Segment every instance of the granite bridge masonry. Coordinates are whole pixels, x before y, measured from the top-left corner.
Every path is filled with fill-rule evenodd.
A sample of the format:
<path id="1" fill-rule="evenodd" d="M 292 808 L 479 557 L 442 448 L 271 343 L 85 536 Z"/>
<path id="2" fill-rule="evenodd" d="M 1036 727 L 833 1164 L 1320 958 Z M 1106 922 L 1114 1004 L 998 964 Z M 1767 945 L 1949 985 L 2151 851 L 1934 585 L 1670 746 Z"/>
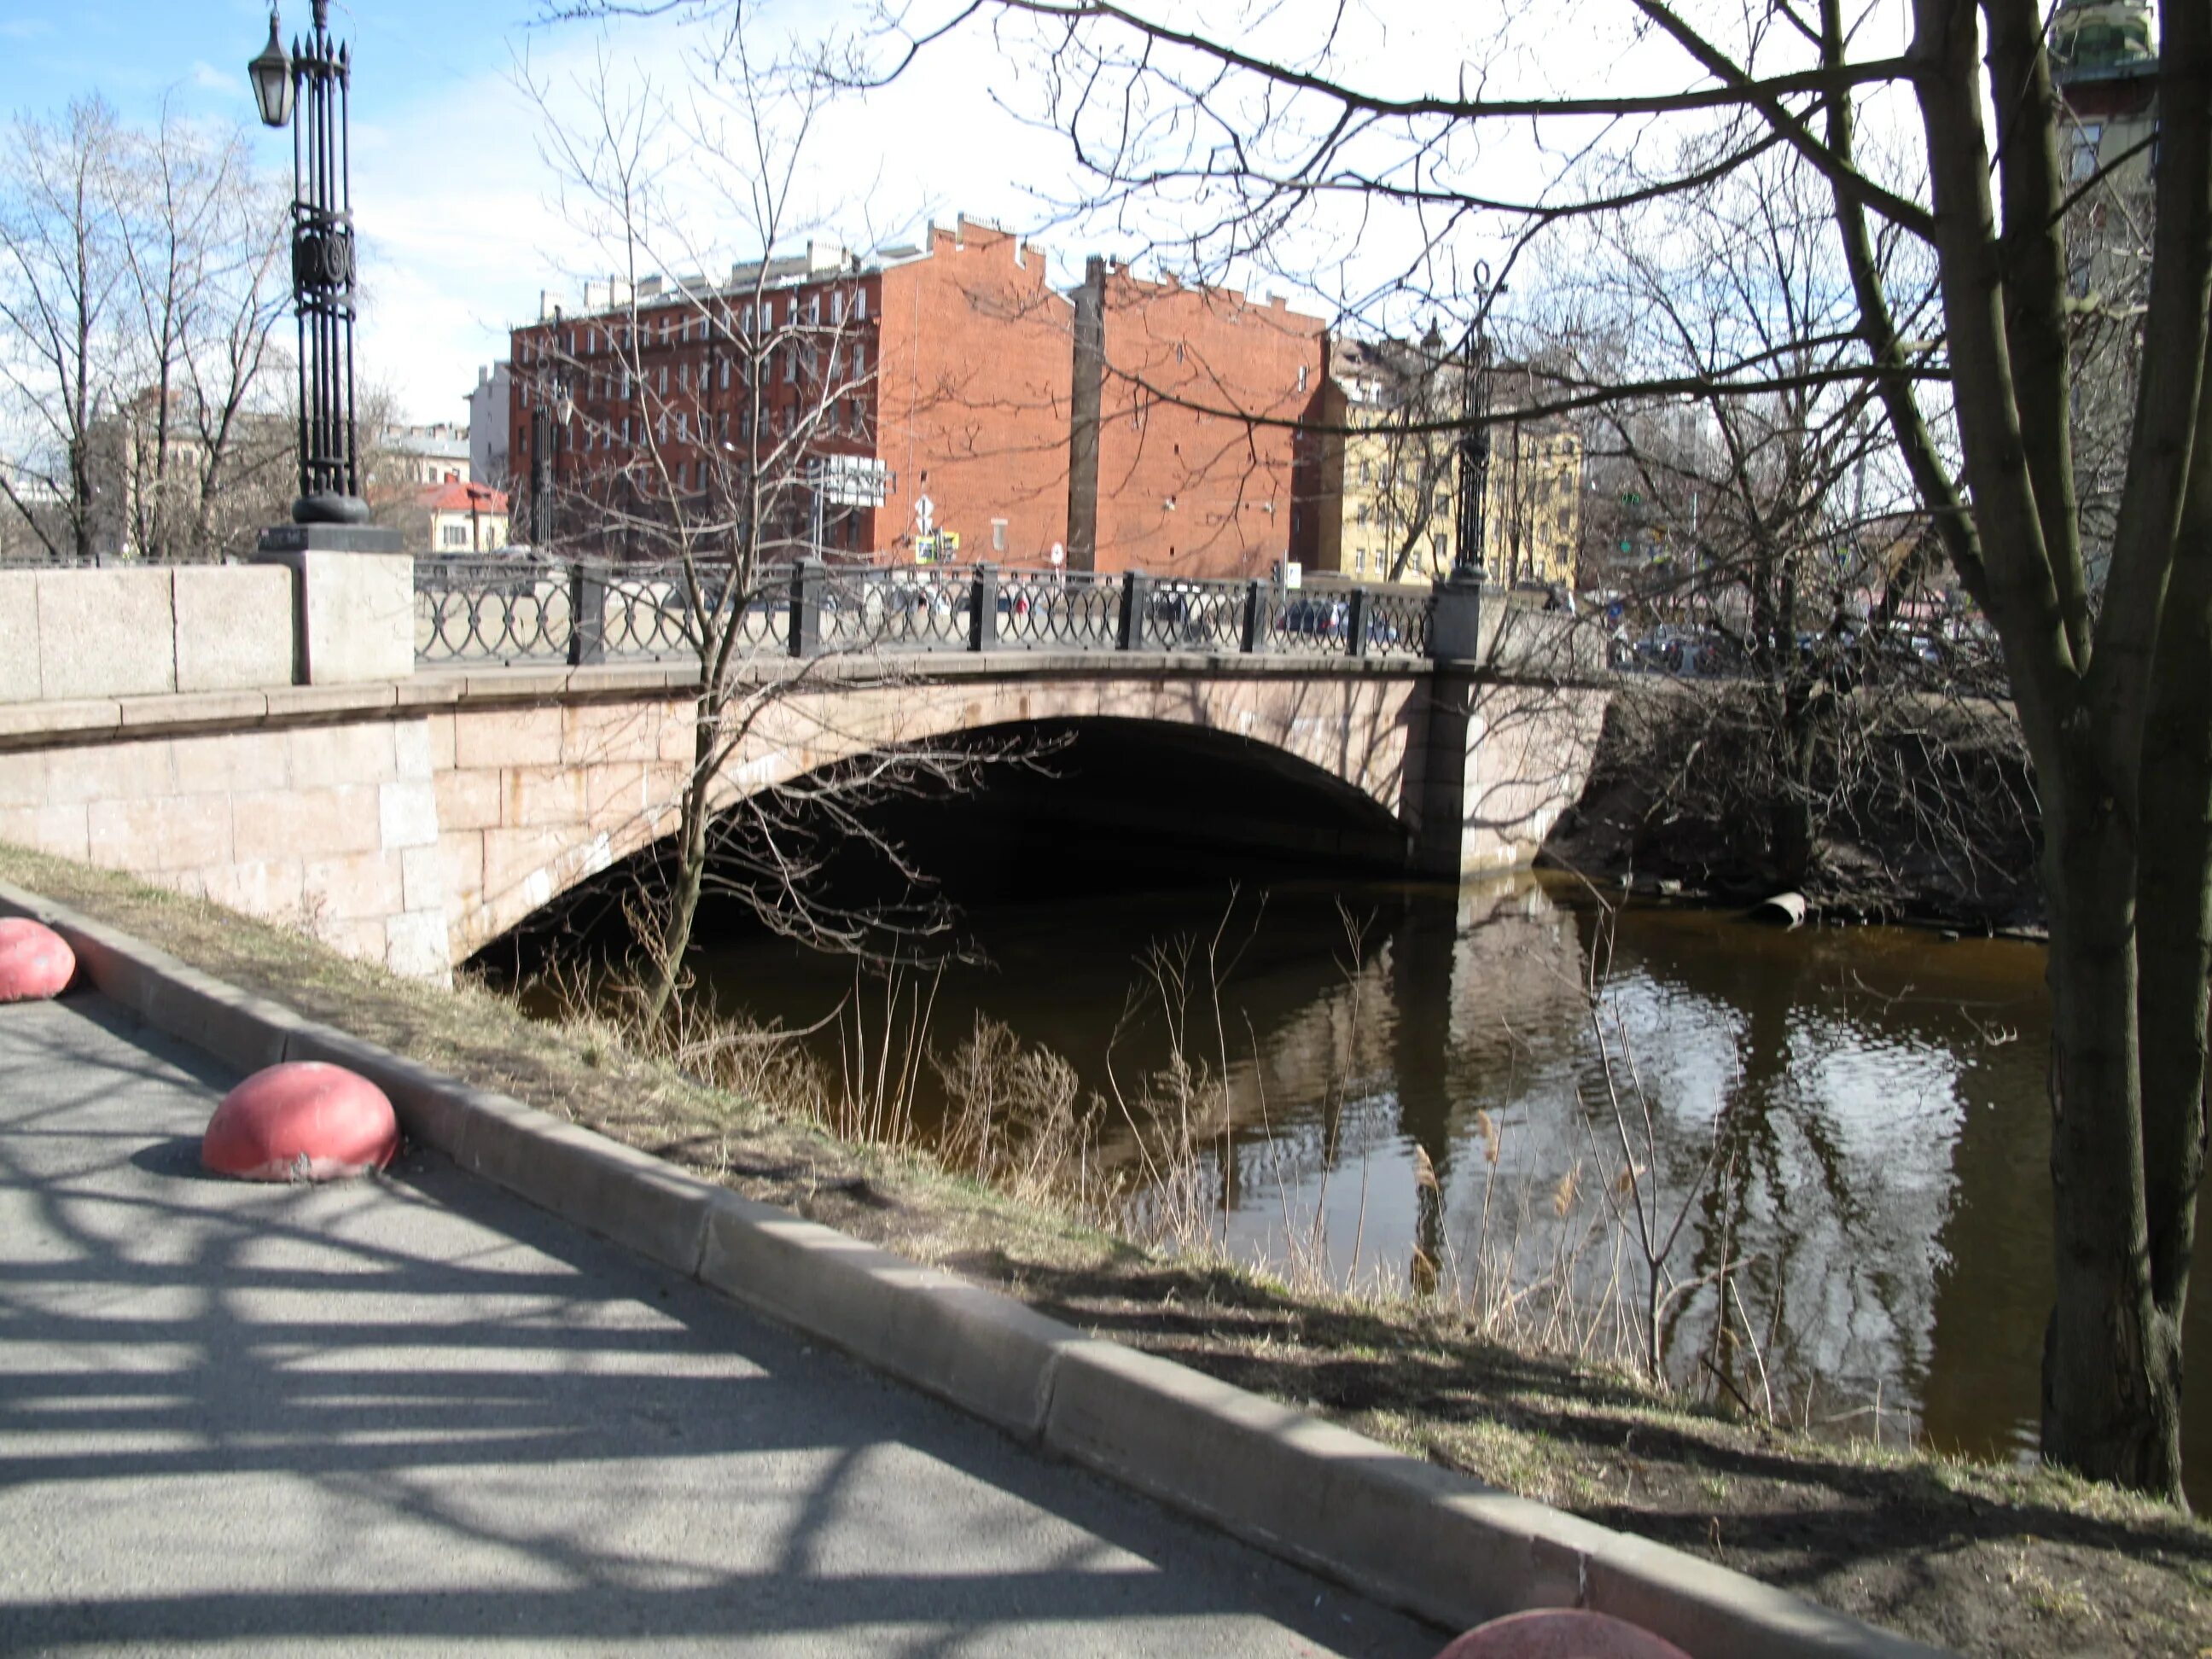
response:
<path id="1" fill-rule="evenodd" d="M 680 571 L 309 553 L 254 567 L 0 570 L 0 840 L 112 868 L 313 933 L 348 954 L 433 979 L 586 878 L 670 835 L 693 751 L 700 672 Z M 802 562 L 738 614 L 742 735 L 714 785 L 723 804 L 866 753 L 955 735 L 1115 721 L 1214 746 L 1222 760 L 1310 786 L 1315 820 L 1237 826 L 1254 842 L 1445 878 L 1524 864 L 1582 786 L 1607 702 L 1601 657 L 1564 619 L 1508 610 L 1473 583 L 1423 593 L 994 570 L 836 570 Z M 1133 802 L 1152 813 L 1214 810 L 1206 803 Z"/>

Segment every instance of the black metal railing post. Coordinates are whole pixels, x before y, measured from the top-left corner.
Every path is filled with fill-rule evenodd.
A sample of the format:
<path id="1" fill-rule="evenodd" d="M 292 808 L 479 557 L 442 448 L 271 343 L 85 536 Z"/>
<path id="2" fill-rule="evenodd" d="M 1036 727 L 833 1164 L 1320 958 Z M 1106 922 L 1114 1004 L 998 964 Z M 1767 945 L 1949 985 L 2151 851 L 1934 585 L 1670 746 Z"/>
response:
<path id="1" fill-rule="evenodd" d="M 1136 571 L 1128 571 L 1123 576 L 1117 648 L 1122 651 L 1142 650 L 1145 641 L 1145 613 L 1148 595 L 1149 582 L 1146 576 Z"/>
<path id="2" fill-rule="evenodd" d="M 1266 584 L 1257 579 L 1248 582 L 1244 597 L 1241 635 L 1241 651 L 1245 653 L 1254 653 L 1263 648 L 1265 638 Z"/>
<path id="3" fill-rule="evenodd" d="M 579 559 L 570 567 L 570 633 L 568 658 L 571 665 L 581 666 L 601 663 L 605 657 L 605 606 L 607 589 L 605 573 Z"/>
<path id="4" fill-rule="evenodd" d="M 818 653 L 821 648 L 821 622 L 827 569 L 818 560 L 801 559 L 794 562 L 791 580 L 790 616 L 788 635 L 790 655 L 806 658 Z"/>
<path id="5" fill-rule="evenodd" d="M 975 568 L 971 584 L 969 648 L 975 653 L 994 649 L 998 642 L 997 606 L 1000 590 L 1000 572 L 994 564 L 979 563 Z"/>
<path id="6" fill-rule="evenodd" d="M 1367 655 L 1371 595 L 1364 587 L 1356 587 L 1352 592 L 1347 610 L 1347 632 L 1346 654 L 1356 657 Z"/>

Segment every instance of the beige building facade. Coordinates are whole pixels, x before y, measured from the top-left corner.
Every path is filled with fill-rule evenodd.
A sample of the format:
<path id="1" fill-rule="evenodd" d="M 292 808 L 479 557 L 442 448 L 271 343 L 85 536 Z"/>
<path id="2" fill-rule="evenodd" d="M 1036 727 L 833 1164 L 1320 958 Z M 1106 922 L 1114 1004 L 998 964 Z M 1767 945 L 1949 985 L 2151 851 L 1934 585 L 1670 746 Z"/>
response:
<path id="1" fill-rule="evenodd" d="M 1342 342 L 1332 352 L 1333 407 L 1324 419 L 1344 428 L 1335 501 L 1320 504 L 1337 520 L 1336 534 L 1322 536 L 1316 567 L 1353 579 L 1425 585 L 1449 573 L 1457 557 L 1457 520 L 1462 454 L 1460 434 L 1448 427 L 1460 409 L 1456 366 L 1441 367 L 1423 349 Z M 1576 582 L 1584 452 L 1579 434 L 1557 420 L 1522 421 L 1508 417 L 1490 424 L 1491 459 L 1484 494 L 1482 561 L 1494 582 L 1571 586 Z"/>

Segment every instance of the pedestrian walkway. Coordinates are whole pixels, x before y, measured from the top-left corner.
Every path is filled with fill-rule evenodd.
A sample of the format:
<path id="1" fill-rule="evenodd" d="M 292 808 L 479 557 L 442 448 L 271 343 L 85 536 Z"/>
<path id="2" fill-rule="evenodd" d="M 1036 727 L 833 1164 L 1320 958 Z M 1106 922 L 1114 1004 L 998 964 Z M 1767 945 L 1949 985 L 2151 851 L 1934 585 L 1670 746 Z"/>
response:
<path id="1" fill-rule="evenodd" d="M 164 1652 L 724 1652 L 838 1655 L 1433 1655 L 1443 1637 L 1165 1512 L 744 1314 L 696 1285 L 599 1243 L 427 1155 L 412 1155 L 386 1179 L 323 1188 L 244 1186 L 199 1172 L 197 1133 L 234 1076 L 90 994 L 0 1008 L 0 1653 Z"/>

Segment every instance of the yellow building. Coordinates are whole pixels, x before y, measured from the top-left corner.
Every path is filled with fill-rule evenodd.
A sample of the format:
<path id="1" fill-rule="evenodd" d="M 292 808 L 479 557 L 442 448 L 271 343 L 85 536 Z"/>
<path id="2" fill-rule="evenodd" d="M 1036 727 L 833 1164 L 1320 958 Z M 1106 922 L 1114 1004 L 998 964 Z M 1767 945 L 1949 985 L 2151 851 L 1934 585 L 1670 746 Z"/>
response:
<path id="1" fill-rule="evenodd" d="M 1333 353 L 1334 416 L 1347 429 L 1340 445 L 1341 464 L 1335 507 L 1336 534 L 1318 537 L 1316 566 L 1355 579 L 1425 584 L 1448 573 L 1455 561 L 1460 446 L 1458 432 L 1443 428 L 1458 411 L 1455 370 L 1418 372 L 1422 355 L 1403 348 L 1377 348 L 1350 342 Z M 1484 503 L 1483 562 L 1492 581 L 1504 586 L 1525 580 L 1571 586 L 1576 580 L 1583 455 L 1580 436 L 1558 420 L 1522 421 L 1506 418 L 1490 427 L 1492 451 Z"/>

